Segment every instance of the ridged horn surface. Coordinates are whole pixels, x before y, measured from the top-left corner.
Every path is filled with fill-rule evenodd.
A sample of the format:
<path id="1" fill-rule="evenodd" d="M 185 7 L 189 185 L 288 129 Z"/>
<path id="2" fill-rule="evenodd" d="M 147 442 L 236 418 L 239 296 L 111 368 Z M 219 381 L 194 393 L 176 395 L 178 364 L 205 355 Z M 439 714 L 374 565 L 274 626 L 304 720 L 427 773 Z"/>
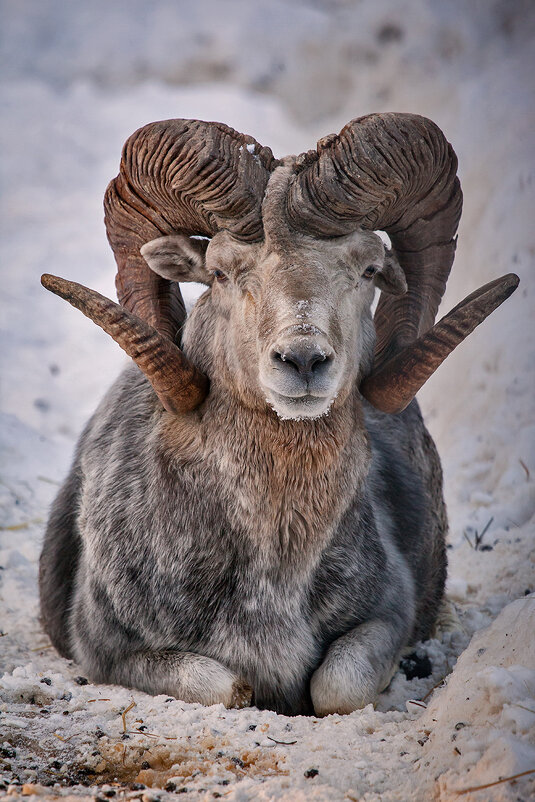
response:
<path id="1" fill-rule="evenodd" d="M 136 315 L 98 293 L 79 284 L 45 273 L 40 280 L 45 288 L 66 300 L 109 334 L 134 361 L 151 383 L 166 411 L 176 414 L 191 411 L 201 404 L 208 392 L 208 379 L 191 364 L 180 349 L 167 337 Z"/>
<path id="2" fill-rule="evenodd" d="M 318 142 L 317 150 L 298 157 L 296 174 L 291 181 L 287 201 L 287 215 L 291 227 L 322 237 L 342 236 L 358 228 L 387 231 L 407 279 L 408 291 L 402 296 L 381 295 L 375 317 L 377 336 L 375 364 L 378 369 L 401 348 L 419 337 L 432 326 L 454 258 L 456 231 L 462 208 L 462 194 L 456 174 L 457 160 L 454 152 L 441 131 L 432 121 L 414 114 L 383 113 L 354 119 L 337 135 L 328 136 Z"/>
<path id="3" fill-rule="evenodd" d="M 118 267 L 116 286 L 120 304 L 173 340 L 185 320 L 185 310 L 178 284 L 163 279 L 151 271 L 139 252 L 146 242 L 165 235 L 181 233 L 211 236 L 224 227 L 238 238 L 252 242 L 262 238 L 261 204 L 270 172 L 277 164 L 270 149 L 262 147 L 254 138 L 240 133 L 221 123 L 176 119 L 152 123 L 136 131 L 127 141 L 123 149 L 119 175 L 108 186 L 104 202 L 107 233 Z"/>
<path id="4" fill-rule="evenodd" d="M 449 354 L 494 310 L 511 295 L 518 285 L 520 279 L 514 274 L 508 274 L 485 285 L 468 296 L 419 339 L 404 348 L 383 366 L 381 370 L 373 373 L 361 383 L 361 393 L 373 406 L 385 412 L 397 413 L 402 411 Z"/>

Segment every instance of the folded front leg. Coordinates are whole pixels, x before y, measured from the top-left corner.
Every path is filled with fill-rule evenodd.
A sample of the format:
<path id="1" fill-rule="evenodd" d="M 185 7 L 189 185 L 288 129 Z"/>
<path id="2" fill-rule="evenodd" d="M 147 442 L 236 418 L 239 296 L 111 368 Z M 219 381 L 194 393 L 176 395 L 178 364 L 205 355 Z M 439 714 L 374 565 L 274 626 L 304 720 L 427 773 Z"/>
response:
<path id="1" fill-rule="evenodd" d="M 123 685 L 141 690 L 153 695 L 166 694 L 177 698 L 185 702 L 195 702 L 205 705 L 221 703 L 228 708 L 241 708 L 251 705 L 252 688 L 242 679 L 216 660 L 190 652 L 139 652 L 124 656 L 104 674 L 98 671 L 92 673 L 92 680 Z"/>
<path id="2" fill-rule="evenodd" d="M 347 714 L 361 708 L 374 701 L 376 697 L 389 683 L 396 669 L 406 636 L 406 626 L 400 626 L 400 622 L 387 622 L 380 620 L 372 620 L 357 627 L 338 639 L 330 646 L 322 663 L 314 673 L 311 680 L 311 695 L 316 715 L 323 716 L 334 713 Z"/>

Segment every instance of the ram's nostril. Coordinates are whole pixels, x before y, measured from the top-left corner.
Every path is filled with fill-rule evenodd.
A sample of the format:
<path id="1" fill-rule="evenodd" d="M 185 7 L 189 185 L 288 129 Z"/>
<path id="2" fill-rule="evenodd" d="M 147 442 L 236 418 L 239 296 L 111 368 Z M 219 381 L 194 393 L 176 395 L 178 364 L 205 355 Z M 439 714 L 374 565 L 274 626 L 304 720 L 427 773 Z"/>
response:
<path id="1" fill-rule="evenodd" d="M 327 362 L 331 361 L 331 357 L 327 356 L 324 352 L 319 352 L 317 357 L 312 360 L 310 367 L 310 372 L 314 372 L 322 365 Z"/>
<path id="2" fill-rule="evenodd" d="M 297 372 L 301 372 L 301 368 L 299 360 L 295 358 L 292 354 L 288 353 L 285 349 L 284 351 L 274 351 L 272 354 L 272 358 L 274 362 L 280 365 L 285 365 L 287 369 L 294 370 Z"/>
<path id="3" fill-rule="evenodd" d="M 271 355 L 272 361 L 274 362 L 277 369 L 291 370 L 293 369 L 297 371 L 299 370 L 298 366 L 295 364 L 285 351 L 274 350 Z"/>

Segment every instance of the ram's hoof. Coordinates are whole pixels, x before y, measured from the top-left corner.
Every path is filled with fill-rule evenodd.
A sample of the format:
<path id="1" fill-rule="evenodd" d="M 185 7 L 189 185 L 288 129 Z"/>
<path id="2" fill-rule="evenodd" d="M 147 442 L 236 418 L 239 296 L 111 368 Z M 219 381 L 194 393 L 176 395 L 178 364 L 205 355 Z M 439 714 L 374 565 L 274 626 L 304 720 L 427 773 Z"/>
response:
<path id="1" fill-rule="evenodd" d="M 242 680 L 238 680 L 233 684 L 232 691 L 232 696 L 230 704 L 230 707 L 239 709 L 251 706 L 253 690 L 249 684 Z"/>
<path id="2" fill-rule="evenodd" d="M 460 632 L 465 633 L 463 625 L 458 615 L 455 603 L 448 596 L 444 596 L 440 606 L 436 620 L 432 631 L 430 635 L 431 638 L 438 638 L 442 632 Z"/>

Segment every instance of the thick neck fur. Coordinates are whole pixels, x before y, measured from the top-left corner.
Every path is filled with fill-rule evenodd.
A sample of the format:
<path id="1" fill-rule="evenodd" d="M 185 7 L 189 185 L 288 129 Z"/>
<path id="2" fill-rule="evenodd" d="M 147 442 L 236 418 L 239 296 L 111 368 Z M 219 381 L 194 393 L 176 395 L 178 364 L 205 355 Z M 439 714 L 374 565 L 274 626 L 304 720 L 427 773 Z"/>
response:
<path id="1" fill-rule="evenodd" d="M 231 526 L 253 541 L 257 548 L 269 554 L 277 563 L 282 558 L 295 566 L 318 558 L 348 506 L 355 498 L 367 474 L 369 462 L 369 445 L 362 418 L 362 409 L 356 390 L 339 406 L 335 405 L 327 416 L 311 421 L 282 421 L 268 408 L 262 410 L 247 408 L 230 395 L 213 388 L 200 414 L 177 417 L 165 415 L 162 421 L 162 432 L 168 455 L 181 471 L 189 464 L 202 472 L 206 493 L 216 494 L 223 504 Z"/>

